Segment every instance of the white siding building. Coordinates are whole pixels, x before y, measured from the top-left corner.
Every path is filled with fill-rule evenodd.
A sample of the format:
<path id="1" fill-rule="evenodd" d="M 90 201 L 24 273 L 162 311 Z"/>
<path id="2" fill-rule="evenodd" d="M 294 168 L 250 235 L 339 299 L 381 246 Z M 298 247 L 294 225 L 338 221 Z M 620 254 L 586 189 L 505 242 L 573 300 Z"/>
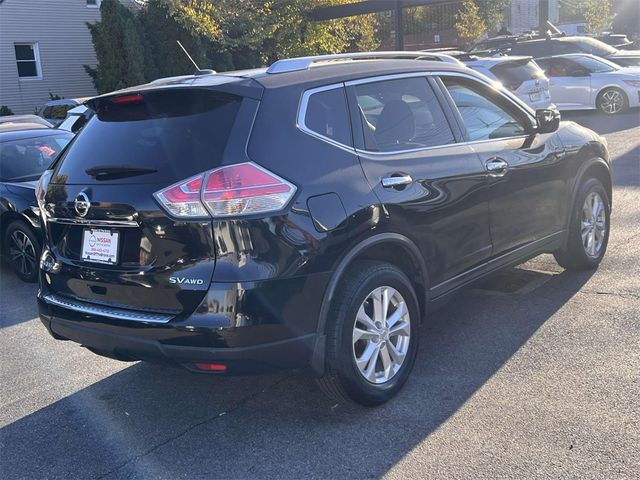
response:
<path id="1" fill-rule="evenodd" d="M 90 34 L 86 24 L 100 20 L 99 0 L 0 0 L 0 106 L 6 105 L 16 114 L 33 113 L 49 100 L 49 93 L 67 98 L 96 95 L 91 79 L 85 71 L 83 65 L 96 66 L 96 58 Z"/>
<path id="2" fill-rule="evenodd" d="M 509 30 L 516 34 L 520 34 L 535 28 L 539 26 L 540 12 L 540 0 L 512 0 L 511 5 L 510 17 L 511 21 Z M 557 24 L 559 17 L 559 0 L 546 0 L 548 3 L 548 18 L 552 23 Z"/>

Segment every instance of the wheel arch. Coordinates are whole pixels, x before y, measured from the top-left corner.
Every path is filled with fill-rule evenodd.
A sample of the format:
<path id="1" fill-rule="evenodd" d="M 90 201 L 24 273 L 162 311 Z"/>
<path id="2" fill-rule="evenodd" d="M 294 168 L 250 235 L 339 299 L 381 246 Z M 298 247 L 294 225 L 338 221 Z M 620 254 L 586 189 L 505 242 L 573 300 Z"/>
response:
<path id="1" fill-rule="evenodd" d="M 360 241 L 344 255 L 338 263 L 324 293 L 318 320 L 316 339 L 310 367 L 318 376 L 323 374 L 325 366 L 326 328 L 330 306 L 335 294 L 337 286 L 347 270 L 356 262 L 362 260 L 376 260 L 388 262 L 398 267 L 407 274 L 414 288 L 420 312 L 421 319 L 426 310 L 429 299 L 428 295 L 429 277 L 425 261 L 419 249 L 413 241 L 406 236 L 396 233 L 387 232 L 377 234 Z"/>
<path id="2" fill-rule="evenodd" d="M 610 206 L 612 206 L 612 193 L 613 185 L 610 167 L 604 159 L 599 157 L 595 157 L 583 163 L 580 168 L 576 177 L 572 192 L 572 201 L 571 205 L 574 205 L 580 186 L 587 178 L 595 178 L 601 181 L 607 193 Z"/>

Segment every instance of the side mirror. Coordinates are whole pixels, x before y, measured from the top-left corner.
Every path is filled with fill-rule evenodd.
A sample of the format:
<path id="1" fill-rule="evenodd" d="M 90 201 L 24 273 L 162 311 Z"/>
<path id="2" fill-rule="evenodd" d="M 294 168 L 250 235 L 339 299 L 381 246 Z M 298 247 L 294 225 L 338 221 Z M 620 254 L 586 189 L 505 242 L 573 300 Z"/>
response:
<path id="1" fill-rule="evenodd" d="M 559 127 L 561 118 L 560 112 L 555 108 L 549 108 L 547 109 L 540 109 L 536 110 L 537 130 L 538 133 L 551 133 L 557 131 Z"/>

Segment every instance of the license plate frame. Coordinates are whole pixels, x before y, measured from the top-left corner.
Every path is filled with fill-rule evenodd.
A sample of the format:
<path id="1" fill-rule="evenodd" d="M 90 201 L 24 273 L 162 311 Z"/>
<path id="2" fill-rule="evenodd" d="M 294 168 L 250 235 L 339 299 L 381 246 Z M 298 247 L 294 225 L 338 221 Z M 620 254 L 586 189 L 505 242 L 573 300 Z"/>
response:
<path id="1" fill-rule="evenodd" d="M 84 262 L 95 263 L 107 265 L 117 265 L 119 261 L 119 249 L 120 232 L 116 230 L 95 228 L 85 228 L 82 235 L 81 254 L 81 260 Z"/>

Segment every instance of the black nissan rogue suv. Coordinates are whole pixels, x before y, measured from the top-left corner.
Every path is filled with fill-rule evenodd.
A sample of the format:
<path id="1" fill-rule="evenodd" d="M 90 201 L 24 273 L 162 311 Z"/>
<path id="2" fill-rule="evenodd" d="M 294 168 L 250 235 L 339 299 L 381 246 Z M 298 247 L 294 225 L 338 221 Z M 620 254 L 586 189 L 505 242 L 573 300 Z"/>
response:
<path id="1" fill-rule="evenodd" d="M 421 325 L 450 294 L 489 273 L 550 251 L 562 266 L 572 269 L 593 268 L 601 261 L 607 246 L 612 189 L 609 157 L 604 139 L 575 123 L 561 121 L 556 110 L 533 111 L 508 92 L 470 69 L 450 63 L 405 59 L 379 53 L 280 60 L 267 69 L 169 78 L 97 97 L 88 102 L 95 114 L 42 179 L 37 194 L 46 230 L 38 297 L 41 320 L 55 339 L 76 341 L 95 353 L 117 359 L 161 362 L 208 374 L 239 374 L 279 368 L 309 367 L 328 394 L 370 406 L 389 400 L 402 386 L 413 368 Z"/>

